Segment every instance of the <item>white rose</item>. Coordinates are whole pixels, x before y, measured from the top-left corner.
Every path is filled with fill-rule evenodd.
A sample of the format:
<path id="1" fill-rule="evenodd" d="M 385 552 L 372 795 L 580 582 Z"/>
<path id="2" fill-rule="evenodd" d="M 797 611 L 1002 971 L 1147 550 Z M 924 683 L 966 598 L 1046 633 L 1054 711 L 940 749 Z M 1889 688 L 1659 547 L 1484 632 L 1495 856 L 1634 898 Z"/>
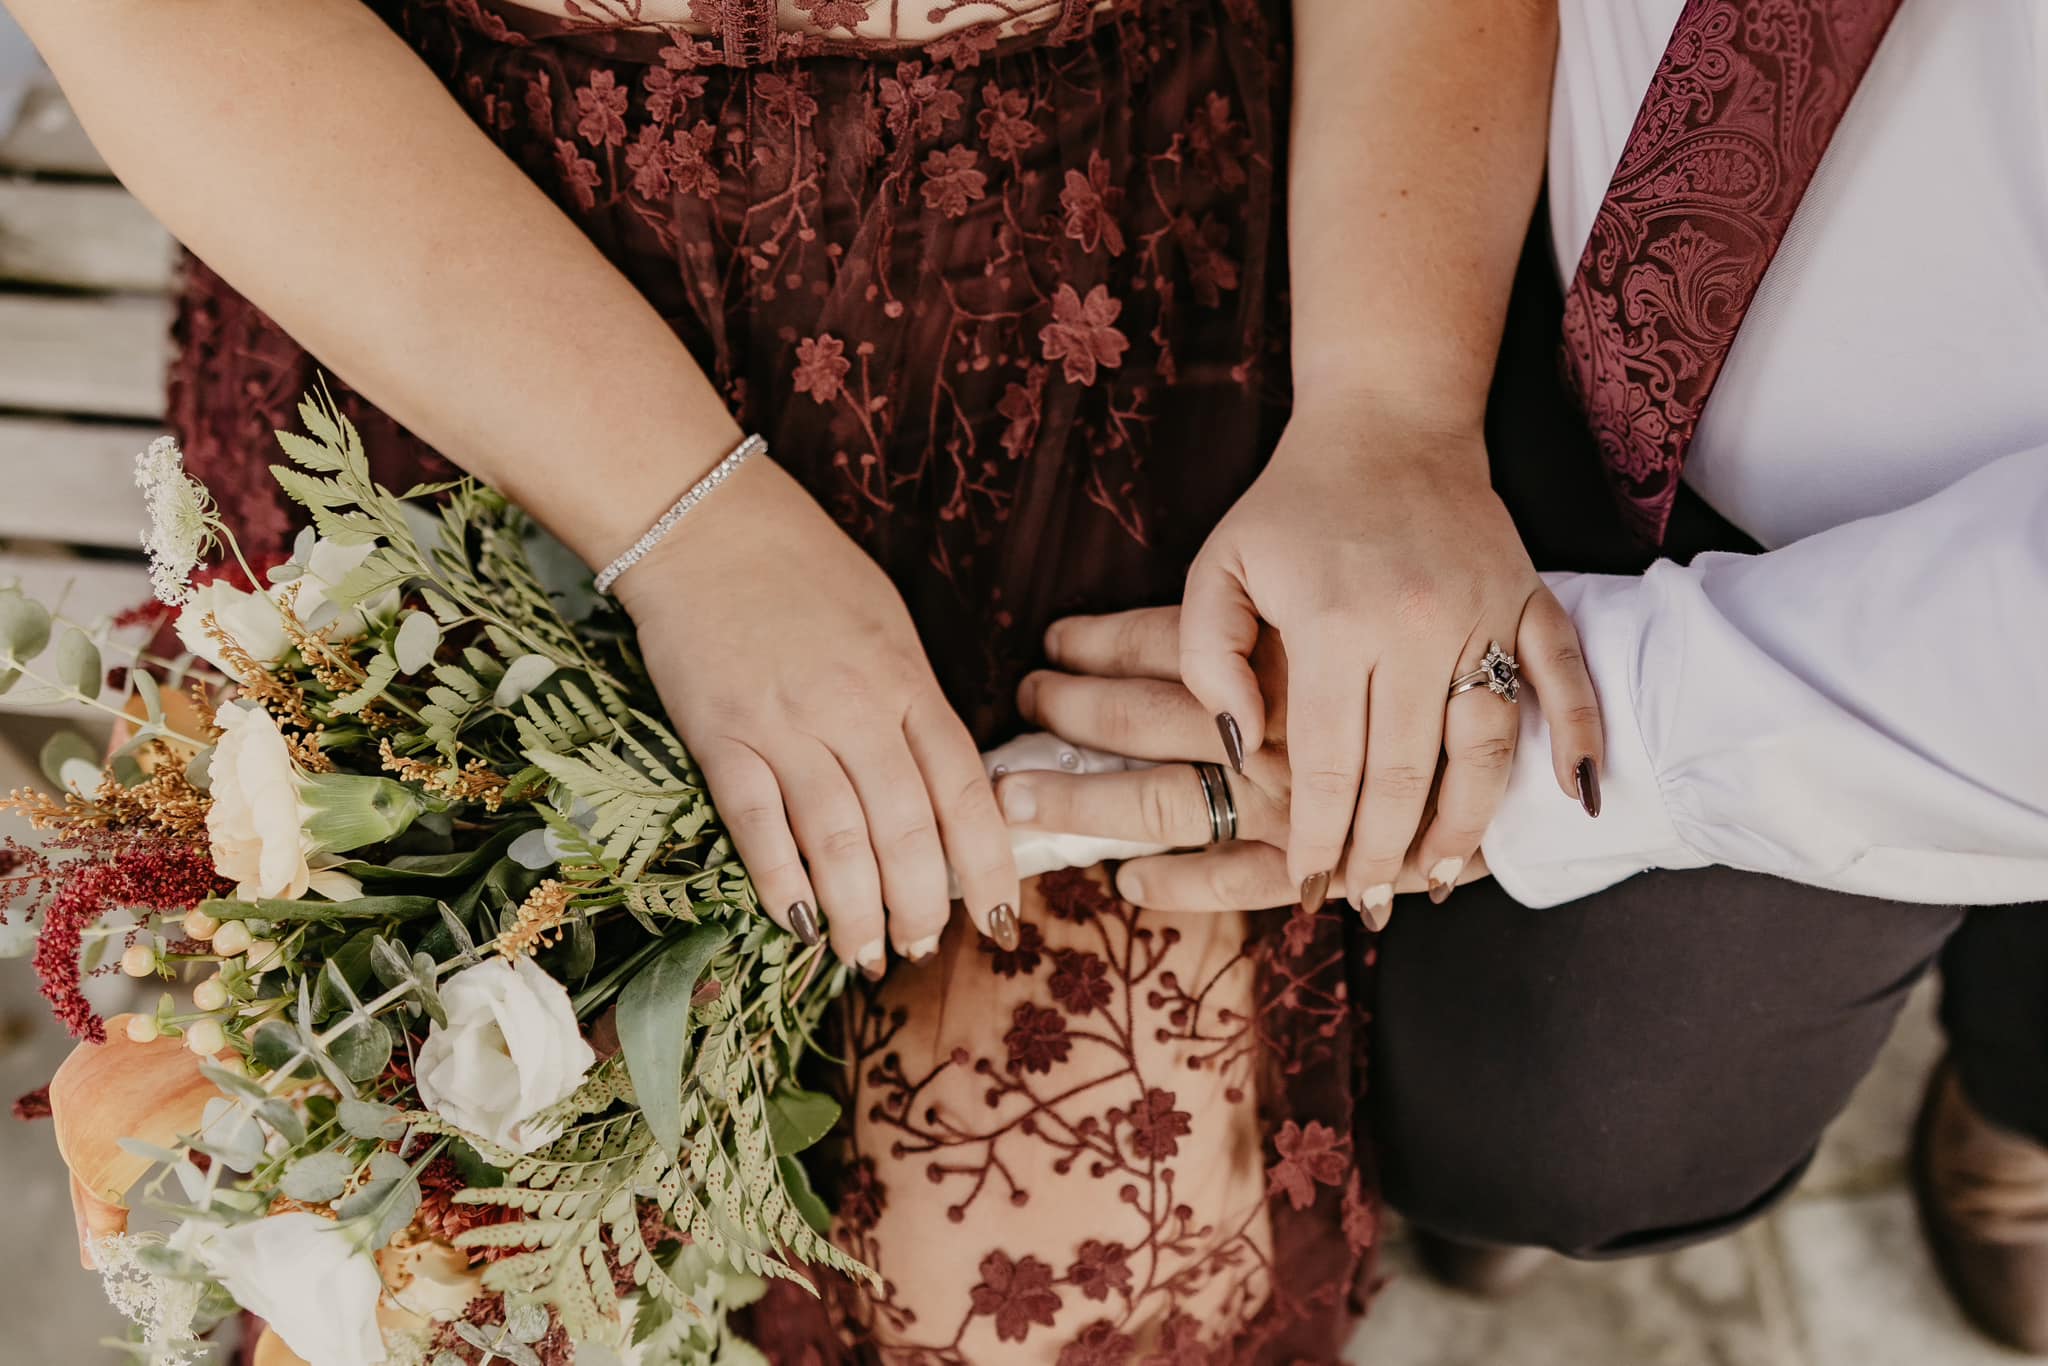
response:
<path id="1" fill-rule="evenodd" d="M 449 1024 L 432 1026 L 418 1056 L 415 1074 L 420 1099 L 441 1118 L 498 1146 L 524 1155 L 558 1137 L 560 1127 L 531 1124 L 526 1121 L 574 1093 L 595 1063 L 595 1054 L 581 1034 L 569 995 L 562 985 L 524 956 L 515 964 L 496 958 L 458 972 L 439 987 Z"/>
<path id="2" fill-rule="evenodd" d="M 302 779 L 274 719 L 265 710 L 224 705 L 215 718 L 223 732 L 214 749 L 209 769 L 212 801 L 206 821 L 216 871 L 237 883 L 237 895 L 244 900 L 301 898 L 311 888 L 339 901 L 361 895 L 361 885 L 346 875 L 312 866 L 320 848 L 306 827 L 307 808 L 301 796 Z"/>
<path id="3" fill-rule="evenodd" d="M 313 1366 L 373 1366 L 388 1359 L 376 1315 L 382 1284 L 376 1265 L 333 1221 L 310 1213 L 294 1212 L 266 1217 L 232 1227 L 207 1226 L 187 1233 L 193 1250 L 239 1305 L 263 1318 L 294 1353 Z"/>
<path id="4" fill-rule="evenodd" d="M 273 595 L 282 600 L 296 589 L 294 601 L 295 616 L 310 630 L 325 632 L 335 639 L 345 639 L 363 634 L 372 623 L 382 623 L 396 608 L 398 600 L 394 591 L 343 613 L 330 596 L 346 575 L 362 564 L 378 546 L 374 541 L 348 545 L 322 538 L 313 540 L 301 560 L 304 569 L 297 578 L 273 588 Z"/>
<path id="5" fill-rule="evenodd" d="M 207 634 L 204 624 L 208 616 L 256 663 L 268 666 L 280 661 L 291 647 L 279 606 L 267 595 L 243 591 L 218 581 L 194 588 L 176 618 L 176 632 L 185 648 L 238 681 L 247 681 L 238 670 L 230 667 L 220 643 Z"/>

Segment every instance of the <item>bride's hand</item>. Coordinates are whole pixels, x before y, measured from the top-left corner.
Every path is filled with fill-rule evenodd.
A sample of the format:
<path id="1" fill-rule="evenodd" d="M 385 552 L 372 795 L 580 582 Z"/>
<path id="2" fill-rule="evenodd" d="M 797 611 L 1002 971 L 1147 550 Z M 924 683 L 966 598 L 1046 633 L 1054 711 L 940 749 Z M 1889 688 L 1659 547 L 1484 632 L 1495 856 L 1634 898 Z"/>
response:
<path id="1" fill-rule="evenodd" d="M 763 458 L 746 465 L 618 582 L 617 596 L 635 621 L 647 665 L 681 737 L 703 770 L 715 802 L 771 918 L 813 941 L 821 920 L 836 954 L 875 977 L 886 963 L 885 937 L 905 959 L 929 956 L 949 916 L 948 864 L 956 873 L 968 913 L 982 933 L 1015 942 L 1018 887 L 1007 834 L 970 735 L 941 692 L 900 597 L 884 574 L 786 473 Z"/>
<path id="2" fill-rule="evenodd" d="M 1571 622 L 1539 578 L 1503 505 L 1490 487 L 1484 441 L 1476 431 L 1435 430 L 1356 399 L 1298 406 L 1267 470 L 1215 529 L 1189 573 L 1180 636 L 1178 674 L 1227 735 L 1233 719 L 1250 750 L 1268 733 L 1264 699 L 1248 658 L 1262 620 L 1278 631 L 1290 659 L 1292 698 L 1284 735 L 1292 765 L 1294 797 L 1287 840 L 1289 877 L 1306 903 L 1316 903 L 1334 883 L 1367 903 L 1385 903 L 1424 818 L 1441 756 L 1446 759 L 1436 817 L 1422 840 L 1444 894 L 1476 846 L 1504 790 L 1518 732 L 1514 708 L 1483 692 L 1445 705 L 1452 678 L 1476 668 L 1492 640 L 1519 654 L 1524 673 L 1539 689 L 1557 741 L 1555 776 L 1568 797 L 1596 787 L 1602 754 L 1598 707 Z"/>
<path id="3" fill-rule="evenodd" d="M 1108 774 L 1019 773 L 1003 777 L 997 792 L 1013 825 L 1180 847 L 1206 845 L 1210 837 L 1208 809 L 1199 781 L 1184 760 L 1220 761 L 1226 757 L 1208 712 L 1174 676 L 1180 652 L 1180 609 L 1164 608 L 1061 620 L 1047 634 L 1047 648 L 1056 669 L 1027 676 L 1018 699 L 1026 719 L 1077 744 L 1161 763 L 1161 767 Z M 1260 685 L 1271 699 L 1264 743 L 1248 756 L 1243 775 L 1229 779 L 1239 818 L 1239 843 L 1124 863 L 1118 877 L 1118 891 L 1135 904 L 1175 910 L 1235 910 L 1276 905 L 1292 897 L 1285 850 L 1297 793 L 1288 760 L 1290 662 L 1274 633 L 1261 632 L 1249 656 Z M 1493 806 L 1467 813 L 1448 806 L 1458 793 L 1446 785 L 1426 795 L 1427 826 L 1384 877 L 1393 892 L 1422 890 L 1444 859 L 1461 850 L 1462 866 L 1447 879 L 1452 886 L 1486 874 L 1478 845 Z M 1364 886 L 1334 878 L 1330 894 L 1351 898 L 1373 929 L 1386 925 L 1392 897 L 1368 901 Z M 1553 733 L 1553 756 L 1581 741 Z M 1540 690 L 1547 664 L 1534 668 Z"/>

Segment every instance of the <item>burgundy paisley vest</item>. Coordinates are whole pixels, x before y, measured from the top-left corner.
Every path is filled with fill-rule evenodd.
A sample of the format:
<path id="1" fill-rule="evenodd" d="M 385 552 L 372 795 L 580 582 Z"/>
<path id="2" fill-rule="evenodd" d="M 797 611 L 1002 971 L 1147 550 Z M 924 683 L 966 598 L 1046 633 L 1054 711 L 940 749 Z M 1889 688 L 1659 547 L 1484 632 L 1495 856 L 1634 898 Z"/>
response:
<path id="1" fill-rule="evenodd" d="M 1582 404 L 1626 523 L 1647 544 L 1661 544 L 1690 440 L 1738 329 L 1808 184 L 1901 0 L 1687 0 L 1637 117 L 1564 302 L 1565 371 Z"/>

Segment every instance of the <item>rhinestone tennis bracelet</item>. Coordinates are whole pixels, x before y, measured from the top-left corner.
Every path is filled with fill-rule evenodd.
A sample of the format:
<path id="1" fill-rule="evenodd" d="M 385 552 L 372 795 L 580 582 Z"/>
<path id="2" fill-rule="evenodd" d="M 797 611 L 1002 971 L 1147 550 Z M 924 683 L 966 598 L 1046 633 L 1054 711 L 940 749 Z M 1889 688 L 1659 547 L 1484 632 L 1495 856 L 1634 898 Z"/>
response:
<path id="1" fill-rule="evenodd" d="M 597 592 L 606 594 L 621 576 L 654 549 L 694 507 L 729 478 L 749 458 L 766 450 L 767 442 L 759 434 L 749 434 L 710 471 L 683 494 L 644 535 L 596 576 L 594 586 Z"/>

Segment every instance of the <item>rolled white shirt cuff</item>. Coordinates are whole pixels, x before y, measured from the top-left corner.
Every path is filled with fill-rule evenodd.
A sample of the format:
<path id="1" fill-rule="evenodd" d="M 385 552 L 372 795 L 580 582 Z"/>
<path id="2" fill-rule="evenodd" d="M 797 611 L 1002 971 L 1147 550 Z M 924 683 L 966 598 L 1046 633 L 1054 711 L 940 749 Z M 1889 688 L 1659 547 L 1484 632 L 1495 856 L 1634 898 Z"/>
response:
<path id="1" fill-rule="evenodd" d="M 1577 900 L 1651 868 L 1700 868 L 1712 861 L 1685 844 L 1670 816 L 1639 722 L 1636 698 L 1642 639 L 1643 579 L 1628 576 L 1548 575 L 1544 576 L 1574 621 L 1603 712 L 1605 755 L 1600 772 L 1601 814 L 1594 819 L 1558 787 L 1550 754 L 1551 736 L 1540 697 L 1520 705 L 1520 736 L 1508 790 L 1481 844 L 1489 872 L 1518 903 L 1538 909 Z"/>

